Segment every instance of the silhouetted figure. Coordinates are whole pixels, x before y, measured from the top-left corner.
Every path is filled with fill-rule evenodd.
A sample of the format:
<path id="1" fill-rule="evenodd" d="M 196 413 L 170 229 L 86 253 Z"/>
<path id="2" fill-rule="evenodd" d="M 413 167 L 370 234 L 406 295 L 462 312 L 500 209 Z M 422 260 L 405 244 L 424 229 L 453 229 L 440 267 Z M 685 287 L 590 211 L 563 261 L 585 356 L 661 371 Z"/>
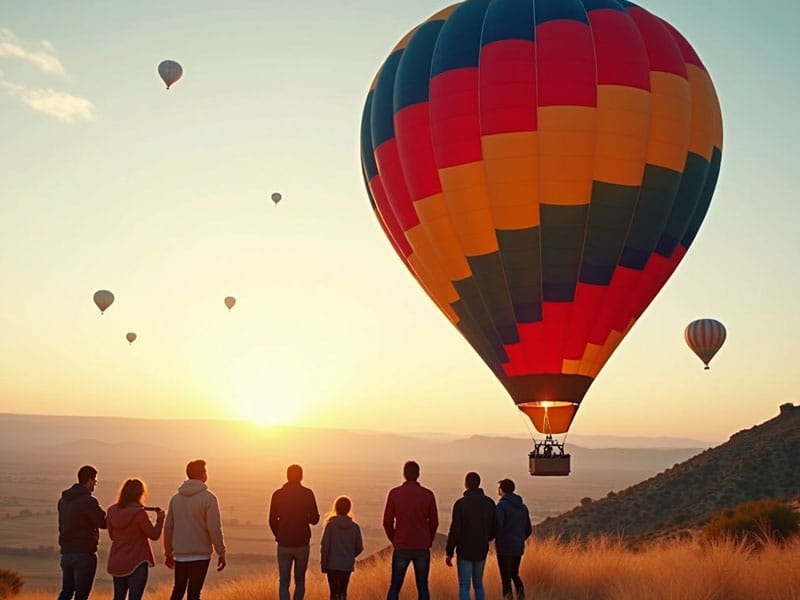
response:
<path id="1" fill-rule="evenodd" d="M 346 600 L 347 590 L 350 576 L 354 569 L 355 559 L 363 550 L 363 541 L 360 528 L 353 520 L 351 513 L 352 504 L 349 498 L 341 495 L 335 502 L 332 511 L 326 518 L 326 523 L 321 542 L 321 558 L 320 563 L 322 572 L 326 574 L 330 592 L 330 600 Z"/>
<path id="2" fill-rule="evenodd" d="M 514 493 L 516 484 L 510 479 L 504 479 L 499 482 L 498 493 L 500 497 L 496 510 L 496 551 L 502 587 L 503 599 L 512 600 L 512 581 L 516 592 L 517 600 L 524 600 L 525 596 L 523 583 L 519 575 L 519 569 L 525 545 L 525 540 L 532 534 L 532 528 L 529 513 L 520 496 Z"/>
<path id="3" fill-rule="evenodd" d="M 428 580 L 430 566 L 430 549 L 438 527 L 438 516 L 435 497 L 432 491 L 421 486 L 418 482 L 420 467 L 415 461 L 407 461 L 403 468 L 404 484 L 390 490 L 386 502 L 383 519 L 384 530 L 393 547 L 390 587 L 387 596 L 387 600 L 398 600 L 408 566 L 413 562 L 415 578 L 419 600 L 430 600 Z"/>
<path id="4" fill-rule="evenodd" d="M 127 479 L 120 489 L 117 502 L 108 509 L 108 529 L 112 544 L 109 553 L 107 571 L 113 578 L 114 593 L 113 600 L 141 600 L 148 580 L 149 568 L 156 565 L 150 542 L 159 538 L 162 532 L 166 513 L 160 508 L 156 508 L 156 524 L 152 524 L 143 505 L 147 492 L 146 487 L 140 479 Z"/>
<path id="5" fill-rule="evenodd" d="M 312 490 L 301 485 L 304 470 L 298 465 L 290 465 L 287 469 L 287 482 L 272 494 L 269 510 L 269 525 L 277 542 L 277 556 L 279 571 L 279 600 L 290 600 L 290 582 L 293 565 L 295 586 L 292 600 L 303 600 L 305 592 L 305 576 L 309 560 L 311 532 L 310 525 L 318 524 L 320 517 L 315 497 Z"/>
<path id="6" fill-rule="evenodd" d="M 63 491 L 58 504 L 59 542 L 61 556 L 62 586 L 58 600 L 86 600 L 90 595 L 96 573 L 99 530 L 107 528 L 106 515 L 92 494 L 97 484 L 97 471 L 93 466 L 85 465 L 80 468 L 77 474 L 77 482 L 68 489 Z"/>
<path id="7" fill-rule="evenodd" d="M 174 570 L 174 583 L 170 600 L 181 600 L 186 593 L 188 600 L 199 600 L 212 556 L 212 548 L 218 554 L 217 571 L 222 571 L 226 566 L 226 551 L 221 523 L 221 516 L 217 497 L 208 490 L 206 462 L 202 460 L 195 460 L 188 463 L 186 469 L 187 480 L 183 482 L 170 501 L 164 529 L 164 548 L 167 567 Z"/>
<path id="8" fill-rule="evenodd" d="M 453 504 L 452 517 L 446 547 L 446 564 L 451 567 L 454 551 L 457 556 L 457 570 L 459 586 L 459 600 L 470 600 L 470 583 L 475 590 L 475 600 L 484 600 L 485 596 L 483 581 L 486 557 L 489 549 L 489 543 L 495 536 L 496 520 L 494 500 L 485 495 L 480 486 L 480 476 L 473 471 L 465 476 L 465 491 L 462 497 Z"/>

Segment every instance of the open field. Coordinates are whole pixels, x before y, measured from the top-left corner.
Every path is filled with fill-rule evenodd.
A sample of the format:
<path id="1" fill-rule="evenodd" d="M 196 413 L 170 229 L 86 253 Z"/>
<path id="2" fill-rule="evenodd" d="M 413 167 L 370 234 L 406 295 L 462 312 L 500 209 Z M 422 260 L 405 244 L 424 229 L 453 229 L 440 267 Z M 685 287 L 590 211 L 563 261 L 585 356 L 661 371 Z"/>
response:
<path id="1" fill-rule="evenodd" d="M 541 600 L 800 600 L 800 542 L 784 548 L 772 545 L 757 553 L 728 541 L 704 547 L 692 541 L 669 543 L 634 552 L 609 540 L 601 540 L 584 547 L 575 544 L 561 545 L 550 539 L 529 545 L 521 567 L 521 575 L 526 586 L 527 598 Z M 275 569 L 268 569 L 265 575 L 221 582 L 215 573 L 209 577 L 209 585 L 203 595 L 204 600 L 278 600 Z M 389 581 L 389 560 L 362 568 L 358 566 L 347 595 L 350 600 L 377 600 L 384 597 Z M 437 600 L 457 600 L 456 569 L 446 567 L 442 555 L 433 558 L 430 580 L 431 597 Z M 326 582 L 316 568 L 311 567 L 307 579 L 307 600 L 324 600 L 328 598 Z M 485 576 L 486 598 L 500 598 L 499 578 L 494 555 L 489 555 Z M 408 573 L 401 600 L 416 598 L 412 574 Z M 51 600 L 52 594 L 25 592 L 19 600 Z M 155 586 L 150 596 L 159 599 L 168 596 L 168 587 Z M 99 598 L 110 588 L 108 583 L 98 583 L 97 588 Z"/>

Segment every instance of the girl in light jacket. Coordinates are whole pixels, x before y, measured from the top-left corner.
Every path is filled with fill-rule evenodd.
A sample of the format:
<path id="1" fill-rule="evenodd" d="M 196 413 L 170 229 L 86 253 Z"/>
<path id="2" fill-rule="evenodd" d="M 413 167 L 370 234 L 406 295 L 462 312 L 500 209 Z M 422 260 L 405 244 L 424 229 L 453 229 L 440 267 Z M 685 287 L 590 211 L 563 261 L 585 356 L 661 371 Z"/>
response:
<path id="1" fill-rule="evenodd" d="M 121 487 L 117 503 L 108 508 L 108 531 L 112 541 L 108 562 L 108 573 L 113 576 L 114 593 L 113 600 L 141 600 L 146 586 L 149 566 L 156 566 L 149 540 L 157 540 L 160 536 L 164 525 L 165 513 L 162 509 L 156 508 L 156 524 L 152 524 L 143 504 L 146 497 L 146 487 L 140 479 L 128 479 Z"/>
<path id="2" fill-rule="evenodd" d="M 363 542 L 360 527 L 353 521 L 351 513 L 352 502 L 347 496 L 340 496 L 335 502 L 332 510 L 326 518 L 326 523 L 321 543 L 321 571 L 327 575 L 330 592 L 330 600 L 346 600 L 346 594 L 350 576 L 354 569 L 355 559 L 363 550 Z"/>

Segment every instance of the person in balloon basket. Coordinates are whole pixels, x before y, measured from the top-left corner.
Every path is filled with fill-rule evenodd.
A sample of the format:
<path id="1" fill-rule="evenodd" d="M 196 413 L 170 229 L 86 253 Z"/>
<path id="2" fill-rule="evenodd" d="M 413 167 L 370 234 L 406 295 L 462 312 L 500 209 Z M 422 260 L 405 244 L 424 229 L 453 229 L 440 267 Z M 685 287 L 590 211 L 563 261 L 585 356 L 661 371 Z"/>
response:
<path id="1" fill-rule="evenodd" d="M 340 496 L 335 502 L 332 510 L 326 518 L 326 523 L 321 542 L 321 557 L 320 564 L 322 572 L 326 574 L 330 592 L 330 600 L 346 600 L 348 583 L 355 566 L 355 559 L 363 550 L 363 541 L 359 525 L 353 521 L 351 512 L 352 504 L 351 500 L 345 496 Z"/>
<path id="2" fill-rule="evenodd" d="M 413 563 L 418 596 L 419 600 L 430 600 L 428 582 L 430 563 L 430 548 L 435 537 L 438 526 L 438 515 L 434 493 L 419 484 L 420 467 L 415 461 L 407 461 L 403 468 L 404 484 L 394 488 L 388 493 L 383 516 L 383 526 L 387 536 L 393 547 L 391 570 L 391 581 L 386 600 L 397 600 L 409 565 Z"/>
<path id="3" fill-rule="evenodd" d="M 515 483 L 510 479 L 504 479 L 498 482 L 498 492 L 500 499 L 496 508 L 496 536 L 495 540 L 496 552 L 502 587 L 503 599 L 512 600 L 512 582 L 516 592 L 517 600 L 523 600 L 525 596 L 523 583 L 519 575 L 519 569 L 525 545 L 525 541 L 531 536 L 532 530 L 529 512 L 521 497 L 515 493 Z"/>
<path id="4" fill-rule="evenodd" d="M 483 575 L 490 542 L 495 536 L 496 521 L 494 500 L 486 496 L 480 486 L 481 479 L 478 473 L 468 472 L 465 478 L 465 491 L 462 498 L 458 499 L 453 506 L 451 523 L 446 544 L 446 565 L 452 568 L 454 552 L 457 556 L 457 571 L 459 586 L 459 600 L 470 600 L 470 583 L 475 591 L 475 600 L 484 600 Z"/>
<path id="5" fill-rule="evenodd" d="M 58 600 L 86 600 L 90 595 L 96 573 L 99 530 L 107 527 L 106 514 L 92 494 L 97 484 L 98 470 L 88 464 L 78 470 L 76 483 L 62 493 L 57 505 L 59 534 L 60 558 L 60 565 L 62 573 L 62 585 Z"/>
<path id="6" fill-rule="evenodd" d="M 303 477 L 303 468 L 299 465 L 293 464 L 288 467 L 286 472 L 287 482 L 272 494 L 269 509 L 269 526 L 277 542 L 277 556 L 279 571 L 279 600 L 290 600 L 289 590 L 292 568 L 294 568 L 294 587 L 293 600 L 303 600 L 305 593 L 305 578 L 310 552 L 311 525 L 316 525 L 321 519 L 313 491 L 301 484 Z"/>
<path id="7" fill-rule="evenodd" d="M 164 527 L 164 549 L 167 568 L 174 569 L 174 583 L 170 600 L 180 600 L 188 593 L 187 600 L 199 600 L 212 556 L 212 548 L 218 554 L 217 571 L 222 571 L 226 566 L 226 551 L 221 523 L 221 516 L 218 501 L 215 495 L 208 490 L 206 462 L 198 459 L 188 463 L 186 469 L 187 480 L 180 485 L 178 492 L 170 500 Z"/>
<path id="8" fill-rule="evenodd" d="M 117 502 L 108 508 L 108 531 L 112 542 L 109 554 L 107 570 L 113 577 L 114 600 L 141 600 L 148 580 L 149 568 L 156 565 L 149 540 L 157 540 L 161 535 L 165 519 L 165 512 L 160 508 L 150 509 L 156 512 L 156 524 L 152 523 L 143 505 L 147 492 L 145 484 L 139 479 L 132 478 L 125 481 L 120 489 Z"/>

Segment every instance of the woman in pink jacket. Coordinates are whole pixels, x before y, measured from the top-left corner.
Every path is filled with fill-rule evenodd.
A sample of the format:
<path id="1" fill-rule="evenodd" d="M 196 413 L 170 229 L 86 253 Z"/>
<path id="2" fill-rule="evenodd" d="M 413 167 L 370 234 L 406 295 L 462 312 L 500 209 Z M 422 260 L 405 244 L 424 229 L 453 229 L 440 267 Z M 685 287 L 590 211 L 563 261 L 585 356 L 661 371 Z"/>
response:
<path id="1" fill-rule="evenodd" d="M 150 544 L 150 540 L 157 540 L 160 536 L 164 525 L 165 513 L 162 509 L 156 508 L 156 522 L 153 526 L 143 504 L 146 496 L 146 487 L 140 479 L 128 479 L 120 489 L 118 501 L 108 509 L 108 529 L 112 542 L 108 562 L 108 573 L 113 576 L 114 593 L 113 600 L 141 600 L 147 582 L 149 566 L 155 566 L 154 556 Z"/>

